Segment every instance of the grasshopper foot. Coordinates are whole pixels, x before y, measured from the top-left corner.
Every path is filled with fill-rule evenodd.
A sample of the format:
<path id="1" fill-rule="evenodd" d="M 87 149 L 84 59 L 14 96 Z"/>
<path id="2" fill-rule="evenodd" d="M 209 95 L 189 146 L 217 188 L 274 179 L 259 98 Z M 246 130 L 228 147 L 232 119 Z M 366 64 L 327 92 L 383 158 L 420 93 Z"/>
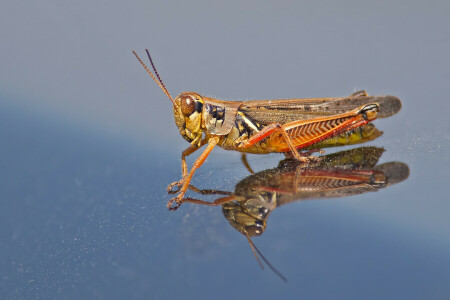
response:
<path id="1" fill-rule="evenodd" d="M 175 211 L 176 210 L 180 207 L 183 202 L 182 201 L 182 197 L 179 197 L 182 195 L 178 195 L 178 196 L 173 198 L 169 200 L 167 204 L 167 208 L 171 211 Z"/>
<path id="2" fill-rule="evenodd" d="M 167 186 L 166 191 L 170 194 L 174 194 L 178 193 L 180 189 L 183 184 L 185 179 L 183 178 L 180 180 L 172 183 Z M 173 189 L 176 185 L 178 189 L 175 190 Z"/>

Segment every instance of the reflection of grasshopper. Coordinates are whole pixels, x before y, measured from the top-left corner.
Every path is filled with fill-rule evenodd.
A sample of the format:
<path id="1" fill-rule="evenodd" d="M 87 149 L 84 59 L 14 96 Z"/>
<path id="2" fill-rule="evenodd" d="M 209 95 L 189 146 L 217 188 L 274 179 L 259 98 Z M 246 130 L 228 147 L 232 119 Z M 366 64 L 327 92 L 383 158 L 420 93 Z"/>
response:
<path id="1" fill-rule="evenodd" d="M 409 175 L 409 169 L 406 164 L 399 162 L 393 162 L 376 165 L 384 150 L 376 147 L 363 147 L 319 157 L 315 163 L 306 165 L 293 159 L 281 160 L 277 168 L 262 171 L 251 175 L 239 182 L 236 186 L 234 192 L 226 192 L 214 190 L 199 190 L 191 185 L 191 189 L 202 194 L 220 194 L 225 196 L 210 202 L 189 198 L 183 200 L 187 202 L 213 206 L 222 204 L 222 210 L 225 217 L 234 228 L 246 236 L 256 257 L 255 249 L 260 255 L 267 262 L 252 242 L 250 237 L 262 235 L 266 227 L 266 221 L 270 213 L 277 207 L 296 201 L 308 199 L 333 198 L 350 196 L 378 190 L 405 180 Z M 273 270 L 279 275 L 284 278 L 278 271 Z"/>
<path id="2" fill-rule="evenodd" d="M 290 152 L 292 157 L 299 161 L 308 162 L 308 158 L 301 155 L 298 151 L 307 147 L 361 127 L 376 119 L 391 116 L 400 110 L 401 104 L 400 100 L 393 96 L 368 96 L 364 90 L 353 94 L 348 97 L 334 98 L 268 100 L 240 102 L 234 101 L 224 101 L 202 96 L 193 92 L 184 92 L 173 99 L 157 73 L 150 56 L 147 50 L 155 75 L 149 70 L 135 52 L 133 52 L 140 62 L 158 85 L 173 103 L 173 110 L 175 121 L 180 133 L 191 145 L 182 154 L 182 179 L 169 185 L 167 190 L 171 191 L 173 187 L 178 186 L 178 195 L 168 202 L 168 207 L 175 210 L 181 203 L 195 171 L 203 164 L 209 154 L 216 145 L 228 150 L 234 150 L 247 153 L 262 154 L 274 152 Z M 186 157 L 204 145 L 207 145 L 188 173 Z"/>

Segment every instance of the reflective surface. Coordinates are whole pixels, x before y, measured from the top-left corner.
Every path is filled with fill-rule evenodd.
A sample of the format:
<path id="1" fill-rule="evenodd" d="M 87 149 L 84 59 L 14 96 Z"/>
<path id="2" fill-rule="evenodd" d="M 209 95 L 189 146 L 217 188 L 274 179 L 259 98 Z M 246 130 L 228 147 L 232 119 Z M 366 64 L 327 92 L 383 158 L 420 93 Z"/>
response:
<path id="1" fill-rule="evenodd" d="M 234 3 L 230 4 L 143 2 L 108 5 L 98 2 L 78 2 L 70 5 L 47 0 L 38 4 L 2 3 L 0 9 L 1 34 L 0 83 L 0 298 L 119 299 L 205 298 L 228 299 L 232 297 L 265 299 L 332 298 L 428 298 L 445 299 L 450 293 L 450 228 L 448 192 L 450 135 L 448 89 L 449 75 L 449 2 L 341 3 L 300 4 Z M 377 191 L 340 198 L 293 202 L 272 210 L 263 235 L 252 239 L 265 256 L 289 279 L 286 284 L 269 270 L 261 271 L 244 236 L 231 227 L 219 208 L 185 203 L 174 213 L 164 207 L 170 197 L 164 188 L 180 177 L 180 153 L 187 145 L 174 126 L 170 103 L 139 66 L 130 50 L 149 47 L 164 81 L 173 95 L 186 89 L 223 99 L 248 99 L 344 96 L 363 88 L 373 95 L 390 94 L 400 97 L 404 106 L 396 116 L 374 122 L 384 135 L 365 145 L 385 149 L 377 165 L 398 161 L 408 166 L 410 173 L 407 180 Z M 237 154 L 216 148 L 191 183 L 199 188 L 235 192 L 236 185 L 250 175 Z M 248 156 L 248 160 L 255 173 L 276 168 L 283 155 Z M 354 146 L 327 150 L 325 154 L 358 148 Z M 217 196 L 200 196 L 202 200 L 213 201 Z M 189 190 L 188 197 L 199 197 Z"/>
<path id="2" fill-rule="evenodd" d="M 312 199 L 341 198 L 375 191 L 406 180 L 409 175 L 409 169 L 406 164 L 399 162 L 391 162 L 375 166 L 384 151 L 382 148 L 370 147 L 362 147 L 317 157 L 317 161 L 312 161 L 308 163 L 303 163 L 291 158 L 281 160 L 275 169 L 269 169 L 254 173 L 247 163 L 248 170 L 253 174 L 240 181 L 235 187 L 234 192 L 214 190 L 200 190 L 194 186 L 190 186 L 191 190 L 203 195 L 226 195 L 211 202 L 193 198 L 186 198 L 184 203 L 191 203 L 209 206 L 222 206 L 222 212 L 231 225 L 245 236 L 252 237 L 262 235 L 266 227 L 266 221 L 272 211 L 279 207 L 296 201 Z M 242 161 L 247 162 L 244 156 Z"/>
<path id="3" fill-rule="evenodd" d="M 375 166 L 384 151 L 382 148 L 370 147 L 363 147 L 318 157 L 314 161 L 303 163 L 291 158 L 280 161 L 277 167 L 254 173 L 249 165 L 245 156 L 242 157 L 243 162 L 252 174 L 239 182 L 236 186 L 234 192 L 214 190 L 202 190 L 190 185 L 190 189 L 202 195 L 225 195 L 210 202 L 193 198 L 184 198 L 185 203 L 191 203 L 209 206 L 221 206 L 223 214 L 231 226 L 246 237 L 258 263 L 265 269 L 259 257 L 284 281 L 288 282 L 282 273 L 273 267 L 251 240 L 252 237 L 261 236 L 265 231 L 269 215 L 278 207 L 301 200 L 335 198 L 346 197 L 376 191 L 406 180 L 409 175 L 409 169 L 406 164 L 399 162 L 391 162 Z"/>

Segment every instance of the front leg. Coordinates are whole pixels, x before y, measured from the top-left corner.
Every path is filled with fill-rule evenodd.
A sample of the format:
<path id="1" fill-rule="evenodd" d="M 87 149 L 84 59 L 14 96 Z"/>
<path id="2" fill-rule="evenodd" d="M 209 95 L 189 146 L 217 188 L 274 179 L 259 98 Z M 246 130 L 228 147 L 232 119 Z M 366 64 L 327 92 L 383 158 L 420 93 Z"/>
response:
<path id="1" fill-rule="evenodd" d="M 189 187 L 190 182 L 195 172 L 204 162 L 212 150 L 217 144 L 219 141 L 219 136 L 213 136 L 208 140 L 208 144 L 206 148 L 194 163 L 188 175 L 182 179 L 182 185 L 177 196 L 169 200 L 167 207 L 171 210 L 176 210 L 182 203 L 183 198 L 186 192 Z M 188 149 L 184 150 L 187 151 Z"/>
<path id="2" fill-rule="evenodd" d="M 186 157 L 193 153 L 199 149 L 204 145 L 207 143 L 207 139 L 203 139 L 201 142 L 199 147 L 191 145 L 182 152 L 181 162 L 182 166 L 182 178 L 178 181 L 176 181 L 168 185 L 166 189 L 168 193 L 173 194 L 177 193 L 179 191 L 171 189 L 175 186 L 179 188 L 183 185 L 184 181 L 188 174 L 187 168 Z"/>

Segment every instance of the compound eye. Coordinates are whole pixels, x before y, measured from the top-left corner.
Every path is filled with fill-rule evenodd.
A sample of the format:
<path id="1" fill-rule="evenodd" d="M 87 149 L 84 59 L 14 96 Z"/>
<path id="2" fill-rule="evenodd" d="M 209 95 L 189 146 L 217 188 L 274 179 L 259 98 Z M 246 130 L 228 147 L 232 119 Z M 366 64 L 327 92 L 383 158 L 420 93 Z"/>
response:
<path id="1" fill-rule="evenodd" d="M 254 225 L 247 226 L 245 229 L 250 237 L 259 236 L 263 234 L 264 230 L 264 224 L 262 221 L 258 220 L 256 220 Z"/>
<path id="2" fill-rule="evenodd" d="M 185 96 L 181 98 L 181 110 L 184 116 L 188 117 L 189 116 L 195 111 L 196 104 L 194 98 L 193 98 L 189 96 Z"/>

